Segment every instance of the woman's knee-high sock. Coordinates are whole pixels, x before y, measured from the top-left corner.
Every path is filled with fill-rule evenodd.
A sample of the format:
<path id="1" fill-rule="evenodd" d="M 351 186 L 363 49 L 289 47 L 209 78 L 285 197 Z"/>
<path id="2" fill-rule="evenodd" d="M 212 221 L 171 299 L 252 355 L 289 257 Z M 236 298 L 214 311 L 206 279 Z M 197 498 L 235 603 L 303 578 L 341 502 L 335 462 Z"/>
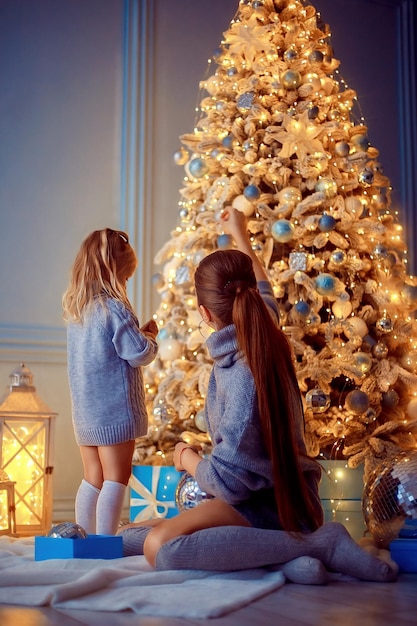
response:
<path id="1" fill-rule="evenodd" d="M 321 561 L 327 570 L 341 573 L 365 580 L 386 582 L 395 580 L 397 573 L 393 567 L 362 549 L 350 536 L 344 526 L 335 522 L 329 522 L 311 534 L 295 535 L 284 531 L 260 529 L 249 527 L 232 526 L 211 528 L 178 537 L 169 541 L 160 548 L 156 557 L 156 569 L 196 569 L 224 571 L 245 569 L 269 565 L 286 563 L 302 556 L 312 557 Z"/>
<path id="2" fill-rule="evenodd" d="M 123 540 L 123 556 L 143 555 L 144 553 L 143 548 L 145 540 L 152 527 L 139 526 L 137 527 L 132 527 L 123 529 L 123 526 L 118 534 Z"/>

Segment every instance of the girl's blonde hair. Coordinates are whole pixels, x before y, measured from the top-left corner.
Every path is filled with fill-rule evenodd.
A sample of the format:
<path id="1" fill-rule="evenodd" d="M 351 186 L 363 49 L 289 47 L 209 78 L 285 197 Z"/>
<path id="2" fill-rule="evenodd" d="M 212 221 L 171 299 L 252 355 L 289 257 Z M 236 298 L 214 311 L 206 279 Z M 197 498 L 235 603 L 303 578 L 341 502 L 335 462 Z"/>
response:
<path id="1" fill-rule="evenodd" d="M 77 323 L 82 321 L 85 314 L 94 301 L 98 300 L 104 305 L 106 296 L 117 299 L 124 303 L 128 308 L 132 308 L 128 299 L 126 291 L 126 280 L 133 275 L 138 263 L 136 255 L 129 242 L 128 235 L 124 232 L 108 228 L 92 232 L 83 242 L 72 267 L 69 285 L 63 296 L 62 302 L 64 313 L 64 319 Z"/>

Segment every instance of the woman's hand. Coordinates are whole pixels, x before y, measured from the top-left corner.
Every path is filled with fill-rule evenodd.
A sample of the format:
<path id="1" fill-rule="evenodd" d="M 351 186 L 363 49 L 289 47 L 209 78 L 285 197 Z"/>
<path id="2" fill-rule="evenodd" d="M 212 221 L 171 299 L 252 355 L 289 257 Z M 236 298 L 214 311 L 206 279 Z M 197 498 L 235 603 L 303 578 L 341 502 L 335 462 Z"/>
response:
<path id="1" fill-rule="evenodd" d="M 247 218 L 242 212 L 230 206 L 226 206 L 219 217 L 226 234 L 230 234 L 238 244 L 243 240 L 249 242 L 249 237 L 247 231 Z"/>
<path id="2" fill-rule="evenodd" d="M 191 464 L 194 469 L 201 459 L 198 453 L 201 449 L 201 445 L 190 445 L 183 442 L 178 442 L 175 447 L 174 451 L 173 460 L 176 471 L 187 471 L 193 475 L 193 473 L 191 470 Z M 185 461 L 185 457 L 186 455 L 190 457 L 188 462 Z M 190 453 L 185 452 L 185 450 L 189 450 L 193 453 L 192 458 Z M 187 465 L 187 469 L 184 465 L 184 461 Z"/>
<path id="3" fill-rule="evenodd" d="M 265 269 L 253 249 L 247 229 L 247 218 L 242 212 L 230 206 L 226 206 L 220 216 L 220 220 L 226 234 L 230 234 L 233 238 L 238 249 L 251 257 L 254 271 L 257 281 L 269 281 Z"/>

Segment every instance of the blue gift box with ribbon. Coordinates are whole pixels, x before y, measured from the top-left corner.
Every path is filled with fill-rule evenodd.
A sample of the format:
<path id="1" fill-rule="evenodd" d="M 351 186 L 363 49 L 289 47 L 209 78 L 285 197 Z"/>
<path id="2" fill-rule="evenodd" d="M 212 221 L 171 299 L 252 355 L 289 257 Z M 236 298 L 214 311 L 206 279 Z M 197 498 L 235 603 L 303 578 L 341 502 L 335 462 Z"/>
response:
<path id="1" fill-rule="evenodd" d="M 173 517 L 179 513 L 176 503 L 175 495 L 178 483 L 183 474 L 182 472 L 178 472 L 173 466 L 155 466 L 133 465 L 131 476 L 129 481 L 130 493 L 130 522 L 139 522 L 155 518 L 169 518 Z"/>

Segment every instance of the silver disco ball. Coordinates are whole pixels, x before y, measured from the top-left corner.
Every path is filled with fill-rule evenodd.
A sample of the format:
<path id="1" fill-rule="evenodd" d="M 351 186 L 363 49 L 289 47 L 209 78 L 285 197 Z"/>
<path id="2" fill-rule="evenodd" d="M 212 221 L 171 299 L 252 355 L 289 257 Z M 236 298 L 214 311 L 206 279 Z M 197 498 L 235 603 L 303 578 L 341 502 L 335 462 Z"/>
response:
<path id="1" fill-rule="evenodd" d="M 400 536 L 407 536 L 407 533 L 416 532 L 409 529 L 416 529 L 417 519 L 417 451 L 412 451 L 408 453 L 403 452 L 377 466 L 364 488 L 362 506 L 365 522 L 370 533 L 378 546 L 387 548 L 390 542 Z"/>
<path id="2" fill-rule="evenodd" d="M 53 538 L 76 539 L 83 539 L 87 537 L 86 531 L 78 524 L 71 522 L 64 522 L 52 526 L 47 536 Z"/>
<path id="3" fill-rule="evenodd" d="M 214 497 L 201 490 L 197 482 L 194 477 L 187 473 L 185 473 L 180 479 L 176 489 L 176 493 L 175 497 L 178 510 L 181 512 L 194 508 L 203 502 L 213 498 Z"/>

